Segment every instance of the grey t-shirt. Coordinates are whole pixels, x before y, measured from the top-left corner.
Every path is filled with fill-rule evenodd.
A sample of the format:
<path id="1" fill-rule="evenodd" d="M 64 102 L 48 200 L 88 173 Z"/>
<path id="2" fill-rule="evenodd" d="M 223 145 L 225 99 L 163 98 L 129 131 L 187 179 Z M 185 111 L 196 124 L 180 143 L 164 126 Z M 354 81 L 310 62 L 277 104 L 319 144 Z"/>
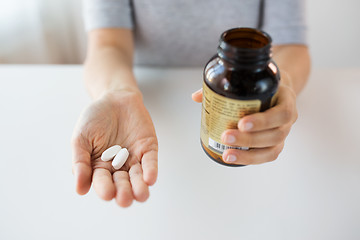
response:
<path id="1" fill-rule="evenodd" d="M 258 23 L 260 0 L 172 0 L 84 0 L 84 12 L 85 26 L 88 31 L 100 28 L 126 28 L 133 29 L 135 38 L 135 64 L 151 66 L 203 66 L 215 54 L 221 33 L 228 29 L 236 27 L 257 27 Z M 306 44 L 305 0 L 265 0 L 263 30 L 272 35 L 273 45 L 286 44 Z"/>

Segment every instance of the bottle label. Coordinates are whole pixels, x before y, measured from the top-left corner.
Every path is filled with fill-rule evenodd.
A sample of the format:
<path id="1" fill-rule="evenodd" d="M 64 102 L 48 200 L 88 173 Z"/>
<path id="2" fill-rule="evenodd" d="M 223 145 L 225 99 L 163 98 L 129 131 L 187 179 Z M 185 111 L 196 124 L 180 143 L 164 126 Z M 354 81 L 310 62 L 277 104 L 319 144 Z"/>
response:
<path id="1" fill-rule="evenodd" d="M 222 154 L 227 149 L 236 149 L 247 150 L 247 146 L 239 147 L 234 147 L 222 144 L 221 141 L 221 134 L 227 129 L 236 129 L 239 120 L 246 115 L 259 112 L 261 107 L 261 100 L 240 100 L 228 98 L 216 93 L 212 90 L 204 83 L 203 86 L 202 112 L 201 123 L 201 142 L 216 154 Z"/>

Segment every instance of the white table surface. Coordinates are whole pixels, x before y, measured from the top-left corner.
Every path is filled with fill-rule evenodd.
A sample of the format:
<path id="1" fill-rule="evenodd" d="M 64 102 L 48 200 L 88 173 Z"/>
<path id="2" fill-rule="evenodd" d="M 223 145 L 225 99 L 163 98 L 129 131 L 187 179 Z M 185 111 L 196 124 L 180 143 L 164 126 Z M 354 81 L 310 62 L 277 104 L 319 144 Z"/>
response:
<path id="1" fill-rule="evenodd" d="M 159 181 L 151 188 L 149 201 L 142 203 L 136 203 L 127 209 L 120 209 L 114 202 L 101 201 L 92 190 L 85 196 L 75 195 L 71 164 L 70 139 L 74 125 L 81 111 L 90 101 L 81 82 L 82 70 L 79 66 L 0 66 L 0 151 L 0 239 L 158 239 L 210 239 L 256 239 L 277 240 L 282 239 L 351 240 L 360 239 L 360 159 L 359 155 L 360 131 L 360 69 L 332 69 L 314 70 L 310 81 L 298 100 L 299 118 L 287 140 L 285 148 L 277 161 L 267 164 L 237 168 L 224 167 L 211 161 L 201 149 L 199 141 L 200 113 L 201 106 L 191 101 L 190 94 L 202 86 L 202 69 L 138 69 L 136 74 L 147 106 L 153 118 L 159 140 Z"/>

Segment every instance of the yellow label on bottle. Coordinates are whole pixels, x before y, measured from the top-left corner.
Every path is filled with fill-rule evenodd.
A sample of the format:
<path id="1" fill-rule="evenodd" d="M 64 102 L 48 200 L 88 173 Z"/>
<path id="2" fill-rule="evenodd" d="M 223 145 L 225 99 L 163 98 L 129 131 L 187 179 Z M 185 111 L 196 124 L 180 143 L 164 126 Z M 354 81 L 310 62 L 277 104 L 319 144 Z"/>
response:
<path id="1" fill-rule="evenodd" d="M 243 149 L 248 149 L 246 146 L 242 147 L 233 147 L 225 145 L 221 143 L 221 134 L 227 129 L 236 129 L 239 120 L 246 115 L 259 112 L 261 107 L 261 100 L 240 100 L 228 98 L 216 93 L 212 90 L 204 83 L 203 86 L 202 112 L 201 123 L 201 139 L 202 143 L 215 153 L 220 154 L 225 150 L 230 148 Z"/>

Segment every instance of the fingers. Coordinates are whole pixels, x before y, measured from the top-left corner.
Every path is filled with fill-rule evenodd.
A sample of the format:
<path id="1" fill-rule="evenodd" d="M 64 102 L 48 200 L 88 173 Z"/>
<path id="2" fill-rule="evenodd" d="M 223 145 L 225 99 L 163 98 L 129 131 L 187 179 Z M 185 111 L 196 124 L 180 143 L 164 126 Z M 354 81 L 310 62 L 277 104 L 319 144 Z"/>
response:
<path id="1" fill-rule="evenodd" d="M 134 198 L 138 201 L 142 202 L 146 201 L 149 196 L 149 191 L 148 186 L 152 185 L 156 182 L 158 170 L 158 153 L 155 149 L 144 154 L 141 161 L 141 165 L 138 163 L 130 167 L 129 173 L 122 171 L 118 171 L 114 172 L 113 177 L 117 192 L 115 197 L 118 205 L 122 207 L 127 207 L 131 205 Z"/>
<path id="2" fill-rule="evenodd" d="M 156 182 L 158 171 L 158 152 L 154 150 L 147 152 L 143 155 L 141 162 L 143 173 L 145 183 L 150 186 L 154 184 Z"/>
<path id="3" fill-rule="evenodd" d="M 296 99 L 296 94 L 288 87 L 284 86 L 280 86 L 279 89 L 278 101 L 276 105 L 264 112 L 257 113 L 246 116 L 241 119 L 238 124 L 238 129 L 230 129 L 225 131 L 222 135 L 222 140 L 226 145 L 241 147 L 250 147 L 249 151 L 234 149 L 230 149 L 225 151 L 222 156 L 225 162 L 242 165 L 259 164 L 275 160 L 283 149 L 285 139 L 290 131 L 292 124 L 297 120 Z"/>
<path id="4" fill-rule="evenodd" d="M 288 124 L 292 124 L 296 121 L 297 117 L 296 102 L 296 96 L 294 92 L 289 88 L 285 86 L 280 86 L 279 89 L 278 101 L 276 105 L 269 109 L 264 112 L 255 113 L 244 117 L 239 121 L 238 125 L 239 131 L 248 132 L 261 131 L 278 127 Z"/>
<path id="5" fill-rule="evenodd" d="M 143 175 L 141 167 L 139 163 L 136 163 L 130 167 L 129 174 L 130 180 L 132 187 L 133 195 L 136 200 L 140 202 L 143 202 L 147 200 L 149 196 L 149 189 L 143 178 Z"/>
<path id="6" fill-rule="evenodd" d="M 283 143 L 281 144 L 267 148 L 254 149 L 246 150 L 242 150 L 230 149 L 225 151 L 222 156 L 225 162 L 229 163 L 230 164 L 247 165 L 251 165 L 260 164 L 273 161 L 276 160 L 281 151 L 282 151 L 284 145 Z"/>
<path id="7" fill-rule="evenodd" d="M 192 97 L 193 101 L 200 103 L 202 102 L 202 88 L 192 94 Z"/>
<path id="8" fill-rule="evenodd" d="M 113 199 L 115 195 L 116 191 L 116 189 L 113 180 L 112 175 L 109 171 L 109 170 L 101 168 L 98 168 L 94 170 L 93 177 L 93 186 L 96 192 L 100 198 L 106 201 L 109 201 Z"/>
<path id="9" fill-rule="evenodd" d="M 122 207 L 128 207 L 132 204 L 133 200 L 133 196 L 132 189 L 128 172 L 124 171 L 115 171 L 113 175 L 113 179 L 115 184 L 116 190 L 116 194 L 115 199 L 118 205 Z"/>
<path id="10" fill-rule="evenodd" d="M 91 164 L 91 158 L 90 151 L 86 145 L 87 144 L 83 143 L 80 139 L 76 139 L 72 141 L 72 147 L 73 157 L 72 167 L 75 178 L 76 186 L 76 192 L 81 195 L 85 194 L 89 191 L 91 184 L 92 169 Z"/>
<path id="11" fill-rule="evenodd" d="M 289 133 L 291 125 L 286 125 L 281 127 L 257 132 L 242 132 L 237 129 L 231 129 L 227 130 L 222 134 L 221 139 L 224 144 L 234 146 L 240 147 L 261 148 L 269 147 L 280 144 L 283 142 Z"/>
<path id="12" fill-rule="evenodd" d="M 125 171 L 116 171 L 112 176 L 108 169 L 98 168 L 94 170 L 93 179 L 93 186 L 96 192 L 101 199 L 108 201 L 112 200 L 114 197 L 118 205 L 122 207 L 127 207 L 131 205 L 134 198 L 139 202 L 143 202 L 147 200 L 149 196 L 149 192 L 148 185 L 144 182 L 143 178 L 142 169 L 138 163 L 130 167 L 129 173 Z"/>

